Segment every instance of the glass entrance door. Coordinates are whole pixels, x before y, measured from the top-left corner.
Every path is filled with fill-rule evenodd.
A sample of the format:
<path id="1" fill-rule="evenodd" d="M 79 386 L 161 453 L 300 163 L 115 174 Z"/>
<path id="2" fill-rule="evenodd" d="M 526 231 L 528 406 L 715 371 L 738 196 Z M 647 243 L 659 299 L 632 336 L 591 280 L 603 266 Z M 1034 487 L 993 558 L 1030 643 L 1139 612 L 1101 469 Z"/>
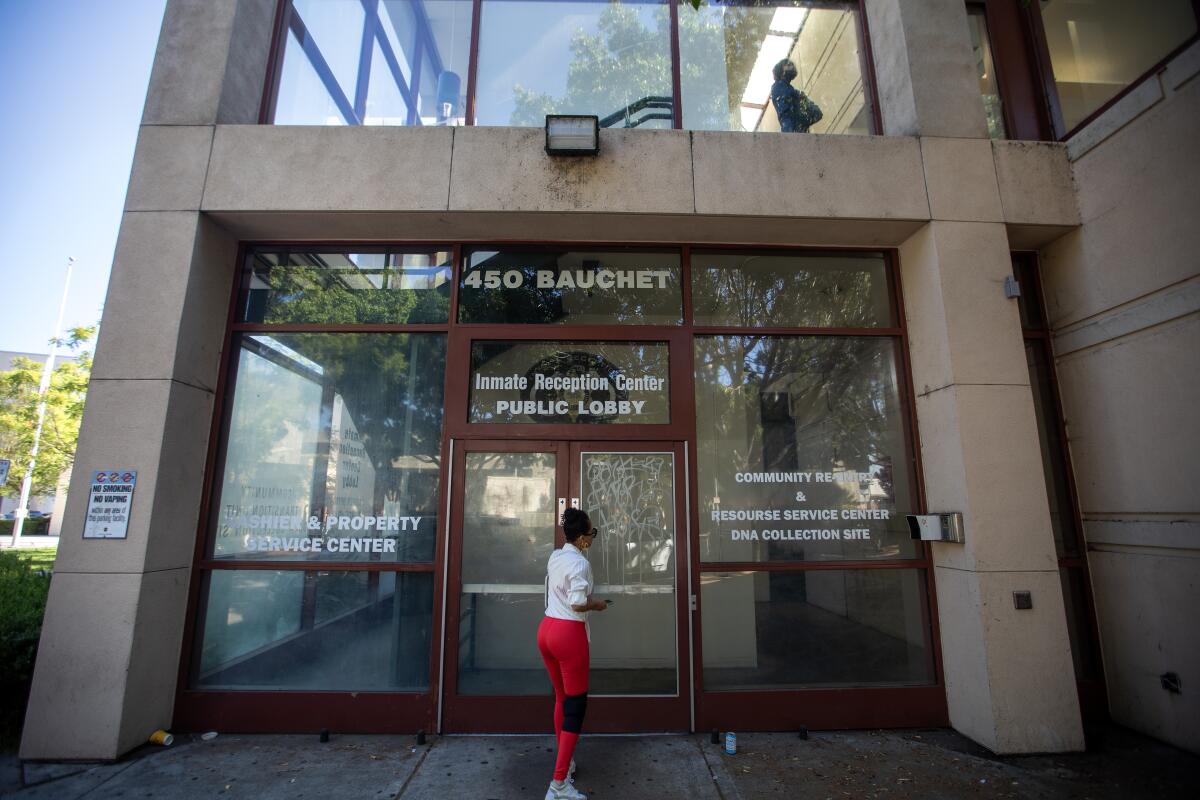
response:
<path id="1" fill-rule="evenodd" d="M 601 732 L 689 730 L 690 722 L 687 617 L 679 598 L 686 596 L 686 559 L 679 522 L 684 519 L 681 446 L 674 443 L 456 442 L 445 649 L 443 730 L 447 732 L 535 732 L 551 730 L 552 691 L 536 646 L 536 629 L 544 613 L 545 566 L 551 552 L 564 541 L 558 518 L 568 504 L 584 507 L 600 532 L 590 552 L 596 596 L 614 601 L 608 611 L 591 614 L 591 687 L 586 731 Z"/>

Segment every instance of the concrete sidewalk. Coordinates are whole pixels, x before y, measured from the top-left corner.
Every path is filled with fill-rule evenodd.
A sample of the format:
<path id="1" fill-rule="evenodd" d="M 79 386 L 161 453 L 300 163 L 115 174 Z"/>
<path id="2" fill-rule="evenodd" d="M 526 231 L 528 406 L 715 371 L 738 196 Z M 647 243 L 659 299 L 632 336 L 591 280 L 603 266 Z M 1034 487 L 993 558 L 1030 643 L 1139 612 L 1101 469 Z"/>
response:
<path id="1" fill-rule="evenodd" d="M 997 758 L 949 730 L 816 733 L 803 741 L 794 734 L 740 734 L 738 755 L 728 756 L 705 736 L 584 736 L 579 749 L 577 786 L 595 800 L 644 800 L 663 798 L 697 798 L 716 800 L 875 798 L 937 800 L 944 798 L 1194 798 L 1200 796 L 1200 758 L 1119 729 L 1107 728 L 1094 737 L 1088 754 Z M 25 765 L 14 773 L 15 762 L 9 758 L 3 798 L 70 800 L 121 798 L 292 800 L 302 798 L 541 800 L 552 768 L 551 737 L 433 737 L 421 747 L 409 736 L 334 736 L 323 745 L 316 736 L 223 735 L 209 741 L 187 736 L 170 748 L 143 748 L 120 763 L 104 765 Z"/>

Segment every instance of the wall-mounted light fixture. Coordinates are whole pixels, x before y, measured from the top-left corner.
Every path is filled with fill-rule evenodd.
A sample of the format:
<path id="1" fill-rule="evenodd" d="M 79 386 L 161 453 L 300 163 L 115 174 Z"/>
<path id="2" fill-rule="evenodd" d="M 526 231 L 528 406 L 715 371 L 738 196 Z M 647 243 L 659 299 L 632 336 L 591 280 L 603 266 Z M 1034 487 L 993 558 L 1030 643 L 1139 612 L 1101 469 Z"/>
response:
<path id="1" fill-rule="evenodd" d="M 597 156 L 599 148 L 599 118 L 594 115 L 546 115 L 545 120 L 546 143 L 545 150 L 550 155 L 574 156 L 583 155 Z"/>

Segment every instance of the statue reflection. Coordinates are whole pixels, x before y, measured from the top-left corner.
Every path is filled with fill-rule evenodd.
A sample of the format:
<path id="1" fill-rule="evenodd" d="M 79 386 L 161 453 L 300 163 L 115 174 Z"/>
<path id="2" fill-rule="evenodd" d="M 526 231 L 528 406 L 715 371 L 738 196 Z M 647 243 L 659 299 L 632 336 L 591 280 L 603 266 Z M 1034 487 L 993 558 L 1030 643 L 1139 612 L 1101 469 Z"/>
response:
<path id="1" fill-rule="evenodd" d="M 804 93 L 792 86 L 791 82 L 798 77 L 798 70 L 794 62 L 789 59 L 783 59 L 774 66 L 772 72 L 775 79 L 769 96 L 778 116 L 781 132 L 794 132 L 809 133 L 811 126 L 822 120 L 823 114 L 819 106 Z"/>

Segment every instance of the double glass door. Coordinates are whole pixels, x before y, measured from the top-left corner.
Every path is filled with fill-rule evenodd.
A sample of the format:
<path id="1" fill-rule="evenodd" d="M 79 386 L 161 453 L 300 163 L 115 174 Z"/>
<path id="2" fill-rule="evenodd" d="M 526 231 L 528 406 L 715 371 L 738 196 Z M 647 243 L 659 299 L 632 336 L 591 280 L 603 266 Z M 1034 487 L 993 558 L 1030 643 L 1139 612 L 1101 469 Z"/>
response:
<path id="1" fill-rule="evenodd" d="M 674 443 L 620 442 L 455 441 L 443 693 L 443 730 L 449 732 L 539 732 L 552 728 L 552 690 L 536 645 L 536 630 L 544 614 L 546 562 L 553 550 L 565 543 L 559 519 L 564 508 L 574 505 L 586 510 L 599 533 L 587 555 L 593 568 L 594 596 L 614 601 L 607 611 L 591 613 L 591 673 L 587 731 L 686 731 L 690 723 L 687 609 L 687 555 L 685 551 L 682 446 Z"/>

